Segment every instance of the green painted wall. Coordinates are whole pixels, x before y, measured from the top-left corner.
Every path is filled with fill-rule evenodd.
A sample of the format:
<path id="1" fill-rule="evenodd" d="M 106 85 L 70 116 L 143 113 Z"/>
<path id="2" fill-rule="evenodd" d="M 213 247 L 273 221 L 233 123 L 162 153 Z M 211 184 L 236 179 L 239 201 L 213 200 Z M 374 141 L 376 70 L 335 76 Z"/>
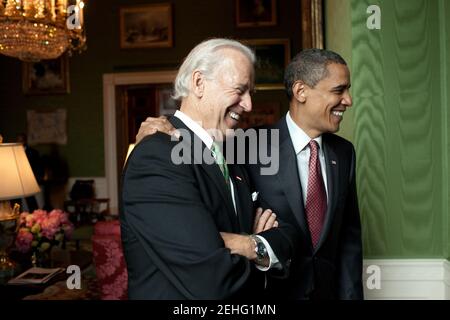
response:
<path id="1" fill-rule="evenodd" d="M 358 191 L 363 224 L 364 251 L 366 258 L 412 258 L 449 257 L 449 218 L 448 131 L 449 122 L 447 93 L 450 62 L 448 55 L 450 6 L 445 0 L 380 0 L 376 1 L 358 0 L 339 1 L 327 0 L 327 47 L 351 57 L 353 108 L 353 117 L 347 117 L 343 135 L 349 137 L 356 145 L 358 160 Z M 381 7 L 381 30 L 369 30 L 366 26 L 366 21 L 370 14 L 366 12 L 368 6 L 375 4 Z M 351 30 L 339 21 L 351 21 Z M 350 47 L 345 34 L 351 33 Z"/>
<path id="2" fill-rule="evenodd" d="M 168 1 L 173 4 L 174 48 L 140 49 L 119 49 L 119 7 L 127 5 L 165 2 L 160 0 L 96 0 L 88 1 L 85 12 L 88 50 L 81 54 L 76 54 L 69 59 L 71 90 L 70 95 L 50 96 L 24 96 L 22 92 L 21 61 L 0 55 L 0 133 L 4 135 L 7 141 L 13 141 L 17 133 L 26 131 L 26 113 L 28 109 L 43 110 L 66 109 L 68 120 L 67 125 L 68 143 L 64 146 L 58 146 L 59 153 L 67 160 L 71 176 L 104 176 L 103 98 L 102 75 L 106 73 L 175 69 L 191 49 L 199 42 L 210 37 L 230 37 L 246 39 L 261 38 L 289 38 L 291 42 L 291 52 L 299 52 L 301 44 L 300 0 L 288 0 L 278 1 L 278 25 L 271 27 L 249 28 L 236 28 L 235 23 L 235 10 L 234 1 L 210 0 L 176 0 Z M 282 101 L 281 112 L 286 111 L 288 106 L 284 91 L 280 90 L 258 92 L 254 101 Z M 46 144 L 37 147 L 42 154 L 50 153 L 50 148 Z"/>
<path id="3" fill-rule="evenodd" d="M 450 126 L 450 114 L 449 110 L 450 102 L 449 95 L 450 73 L 450 3 L 445 0 L 439 0 L 439 9 L 440 37 L 441 51 L 440 49 L 441 77 L 441 82 L 442 120 L 441 118 L 443 131 L 442 134 L 442 144 L 443 156 L 442 160 L 443 176 L 446 177 L 442 186 L 444 216 L 443 219 L 443 234 L 444 252 L 447 259 L 450 259 L 450 193 L 449 164 L 450 142 L 449 138 Z"/>

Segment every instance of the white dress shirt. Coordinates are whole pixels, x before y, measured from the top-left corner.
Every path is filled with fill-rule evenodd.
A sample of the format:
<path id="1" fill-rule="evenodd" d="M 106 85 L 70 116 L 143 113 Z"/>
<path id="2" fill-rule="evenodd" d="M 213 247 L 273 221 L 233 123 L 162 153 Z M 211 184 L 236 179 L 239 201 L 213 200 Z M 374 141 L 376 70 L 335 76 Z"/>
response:
<path id="1" fill-rule="evenodd" d="M 306 204 L 307 191 L 309 171 L 309 167 L 310 149 L 308 145 L 311 139 L 293 120 L 288 111 L 286 118 L 287 125 L 291 140 L 293 144 L 297 160 L 297 166 L 301 184 L 303 200 L 303 203 Z M 328 200 L 328 196 L 327 179 L 324 154 L 322 146 L 322 136 L 313 139 L 319 144 L 319 158 L 323 180 Z"/>
<path id="2" fill-rule="evenodd" d="M 214 140 L 209 134 L 203 127 L 181 111 L 177 110 L 174 115 L 176 117 L 181 120 L 184 124 L 200 138 L 207 148 L 211 150 Z M 279 266 L 279 262 L 273 250 L 267 241 L 267 240 L 260 236 L 256 236 L 262 240 L 267 249 L 270 260 L 268 267 L 262 267 L 256 264 L 256 267 L 262 271 L 266 271 L 275 266 Z M 231 177 L 229 179 L 232 200 L 236 215 L 237 214 L 235 198 L 234 190 L 234 186 Z"/>
<path id="3" fill-rule="evenodd" d="M 182 121 L 185 125 L 199 137 L 206 146 L 207 148 L 211 150 L 214 141 L 213 139 L 209 134 L 203 127 L 181 111 L 177 110 L 174 115 L 176 117 Z M 236 213 L 236 207 L 234 191 L 233 183 L 230 177 L 229 179 L 230 187 L 232 200 L 235 211 Z"/>

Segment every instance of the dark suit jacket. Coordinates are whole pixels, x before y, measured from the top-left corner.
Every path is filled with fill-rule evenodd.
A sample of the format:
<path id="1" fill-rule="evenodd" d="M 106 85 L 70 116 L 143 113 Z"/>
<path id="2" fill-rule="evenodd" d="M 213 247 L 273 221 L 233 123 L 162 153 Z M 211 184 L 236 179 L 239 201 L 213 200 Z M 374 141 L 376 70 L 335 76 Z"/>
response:
<path id="1" fill-rule="evenodd" d="M 247 165 L 248 172 L 256 188 L 260 193 L 262 206 L 272 208 L 277 214 L 279 218 L 295 226 L 298 234 L 296 250 L 290 266 L 290 273 L 287 279 L 270 278 L 267 290 L 269 296 L 276 298 L 303 299 L 314 298 L 325 299 L 363 299 L 362 280 L 362 251 L 361 230 L 355 180 L 355 152 L 351 143 L 334 134 L 323 134 L 323 147 L 326 165 L 328 193 L 329 200 L 324 227 L 317 248 L 312 247 L 310 234 L 305 214 L 301 185 L 298 173 L 297 161 L 294 149 L 287 126 L 285 116 L 272 129 L 279 129 L 279 146 L 269 141 L 275 147 L 274 151 L 279 153 L 280 164 L 278 173 L 274 176 L 260 175 L 261 165 Z M 257 152 L 254 148 L 251 152 Z"/>
<path id="2" fill-rule="evenodd" d="M 136 146 L 129 158 L 123 174 L 122 208 L 120 217 L 121 222 L 123 246 L 129 274 L 129 299 L 216 299 L 237 298 L 252 289 L 253 293 L 264 286 L 264 279 L 259 277 L 252 263 L 244 257 L 231 254 L 225 247 L 219 232 L 252 233 L 253 216 L 254 210 L 246 172 L 239 166 L 229 166 L 230 173 L 235 189 L 237 216 L 234 209 L 230 193 L 218 165 L 210 158 L 212 164 L 206 164 L 201 158 L 203 153 L 210 156 L 201 140 L 176 117 L 169 119 L 175 128 L 184 129 L 183 142 L 171 141 L 170 136 L 160 133 L 147 137 Z M 181 145 L 185 148 L 181 153 L 191 164 L 175 165 L 171 159 L 172 152 L 179 154 Z M 200 146 L 202 153 L 193 154 L 195 146 Z"/>

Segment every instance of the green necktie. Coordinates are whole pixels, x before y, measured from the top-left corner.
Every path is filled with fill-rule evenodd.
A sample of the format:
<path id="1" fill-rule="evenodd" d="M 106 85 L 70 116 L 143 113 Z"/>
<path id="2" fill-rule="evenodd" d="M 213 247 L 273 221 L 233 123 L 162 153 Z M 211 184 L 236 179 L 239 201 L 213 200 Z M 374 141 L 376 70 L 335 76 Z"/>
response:
<path id="1" fill-rule="evenodd" d="M 227 186 L 229 186 L 229 173 L 227 165 L 224 157 L 219 146 L 217 144 L 213 142 L 213 144 L 211 150 L 212 154 L 222 173 L 225 179 Z"/>

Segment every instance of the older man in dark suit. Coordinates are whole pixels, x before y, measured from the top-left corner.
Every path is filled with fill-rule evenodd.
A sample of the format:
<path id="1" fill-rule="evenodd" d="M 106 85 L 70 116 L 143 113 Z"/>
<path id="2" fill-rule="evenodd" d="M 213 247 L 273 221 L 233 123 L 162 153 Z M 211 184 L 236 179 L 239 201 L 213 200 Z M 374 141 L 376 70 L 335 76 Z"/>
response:
<path id="1" fill-rule="evenodd" d="M 263 213 L 259 212 L 256 221 L 247 174 L 243 168 L 227 165 L 218 142 L 233 131 L 243 113 L 251 111 L 252 107 L 250 93 L 253 89 L 254 70 L 253 65 L 255 58 L 250 49 L 236 41 L 224 39 L 213 39 L 204 42 L 195 47 L 183 62 L 175 81 L 175 98 L 181 101 L 180 109 L 170 120 L 171 125 L 181 133 L 181 141 L 174 141 L 169 135 L 158 133 L 144 139 L 134 149 L 128 160 L 123 176 L 123 207 L 120 215 L 124 250 L 129 276 L 129 298 L 134 299 L 221 299 L 242 297 L 250 290 L 248 297 L 255 296 L 264 285 L 264 279 L 259 278 L 254 269 L 255 262 L 262 271 L 275 267 L 283 269 L 291 254 L 290 237 L 285 233 L 292 229 L 289 225 L 284 226 L 281 221 L 278 229 L 274 214 L 270 210 Z M 246 235 L 255 232 L 259 235 Z"/>

